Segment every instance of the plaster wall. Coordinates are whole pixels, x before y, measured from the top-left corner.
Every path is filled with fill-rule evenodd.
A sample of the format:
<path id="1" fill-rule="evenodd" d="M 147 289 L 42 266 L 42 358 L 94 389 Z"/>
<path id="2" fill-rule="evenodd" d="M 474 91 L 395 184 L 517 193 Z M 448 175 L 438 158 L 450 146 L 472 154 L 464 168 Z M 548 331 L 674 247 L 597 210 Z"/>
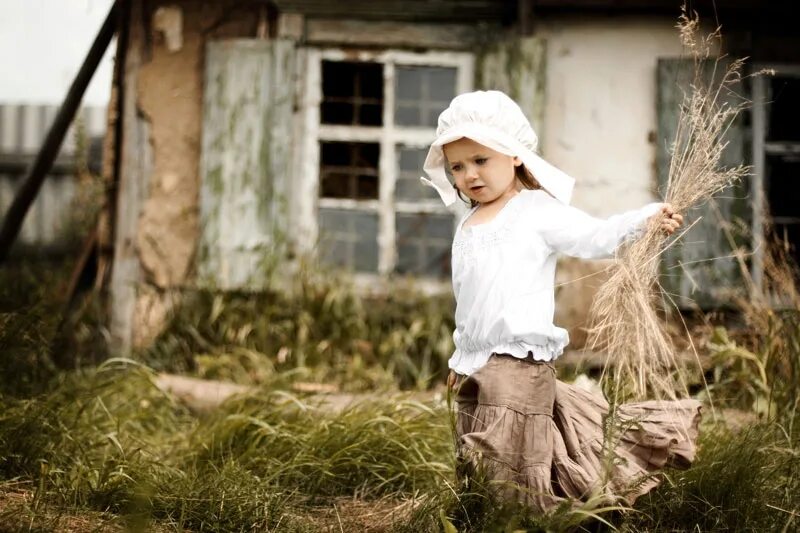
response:
<path id="1" fill-rule="evenodd" d="M 141 13 L 142 30 L 131 32 L 131 46 L 142 51 L 135 88 L 136 113 L 146 122 L 148 131 L 147 148 L 141 147 L 141 154 L 150 153 L 151 165 L 146 175 L 123 175 L 122 180 L 143 180 L 148 192 L 139 212 L 134 244 L 141 269 L 141 278 L 132 307 L 132 323 L 124 322 L 121 327 L 130 329 L 131 347 L 148 345 L 159 332 L 170 309 L 177 301 L 173 289 L 185 285 L 193 276 L 198 232 L 199 161 L 202 113 L 202 77 L 206 40 L 255 35 L 263 13 L 254 7 L 240 8 L 233 2 L 199 2 L 183 1 L 151 5 Z"/>
<path id="2" fill-rule="evenodd" d="M 604 19 L 557 19 L 544 21 L 537 31 L 547 42 L 546 97 L 544 142 L 541 148 L 546 158 L 577 179 L 573 204 L 595 215 L 610 215 L 655 200 L 656 69 L 658 58 L 681 56 L 681 48 L 674 18 L 654 19 L 611 17 Z"/>

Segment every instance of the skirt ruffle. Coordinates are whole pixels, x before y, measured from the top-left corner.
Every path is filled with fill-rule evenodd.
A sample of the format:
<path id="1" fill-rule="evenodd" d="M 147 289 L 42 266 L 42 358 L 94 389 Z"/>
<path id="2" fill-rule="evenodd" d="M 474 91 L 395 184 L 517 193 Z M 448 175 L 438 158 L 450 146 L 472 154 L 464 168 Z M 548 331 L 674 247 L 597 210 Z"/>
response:
<path id="1" fill-rule="evenodd" d="M 648 401 L 618 406 L 614 417 L 608 417 L 609 406 L 604 398 L 555 379 L 555 372 L 551 363 L 538 363 L 497 354 L 481 369 L 457 382 L 457 414 L 456 429 L 462 471 L 481 472 L 503 498 L 513 498 L 542 511 L 551 509 L 567 498 L 580 501 L 599 494 L 612 501 L 621 500 L 629 504 L 659 484 L 658 472 L 665 467 L 687 468 L 694 459 L 701 412 L 701 403 L 690 399 L 674 401 Z M 606 428 L 607 420 L 614 420 L 613 426 Z"/>

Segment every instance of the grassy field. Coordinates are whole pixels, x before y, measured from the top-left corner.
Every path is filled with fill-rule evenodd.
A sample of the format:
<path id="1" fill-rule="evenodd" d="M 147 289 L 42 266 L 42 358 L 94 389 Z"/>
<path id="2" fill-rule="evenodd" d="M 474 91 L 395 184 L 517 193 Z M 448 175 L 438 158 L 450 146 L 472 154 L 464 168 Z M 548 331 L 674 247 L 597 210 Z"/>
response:
<path id="1" fill-rule="evenodd" d="M 152 348 L 130 359 L 115 359 L 102 349 L 102 330 L 89 302 L 81 315 L 62 322 L 57 305 L 44 296 L 54 287 L 36 278 L 41 294 L 22 290 L 20 283 L 4 283 L 4 311 L 0 318 L 0 531 L 474 531 L 792 531 L 800 527 L 800 434 L 797 421 L 800 326 L 798 306 L 762 313 L 744 337 L 711 328 L 704 347 L 713 361 L 711 388 L 702 395 L 718 408 L 733 407 L 759 421 L 733 430 L 707 409 L 696 464 L 687 471 L 666 472 L 664 483 L 629 509 L 595 500 L 578 506 L 566 505 L 545 518 L 497 501 L 478 483 L 461 487 L 455 475 L 452 421 L 446 392 L 440 388 L 449 354 L 452 308 L 449 298 L 426 298 L 409 289 L 381 299 L 361 300 L 344 282 L 324 277 L 302 279 L 295 291 L 224 295 L 210 291 L 187 292 L 171 323 Z M 212 412 L 194 413 L 155 385 L 160 370 L 251 385 L 250 392 L 229 399 Z M 297 385 L 311 383 L 353 394 L 355 400 L 343 409 L 331 409 L 319 395 L 299 393 Z M 69 335 L 56 335 L 65 323 Z"/>

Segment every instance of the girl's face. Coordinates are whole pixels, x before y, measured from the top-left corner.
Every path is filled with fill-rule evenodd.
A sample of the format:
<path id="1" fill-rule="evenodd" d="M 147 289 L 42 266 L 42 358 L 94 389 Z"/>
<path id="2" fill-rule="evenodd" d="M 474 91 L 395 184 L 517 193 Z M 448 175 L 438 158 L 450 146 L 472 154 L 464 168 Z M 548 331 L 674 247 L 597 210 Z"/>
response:
<path id="1" fill-rule="evenodd" d="M 490 204 L 500 199 L 506 199 L 515 194 L 518 188 L 515 176 L 515 167 L 521 165 L 521 160 L 498 152 L 467 138 L 462 138 L 442 146 L 451 173 L 455 180 L 456 188 L 469 198 L 483 205 Z"/>

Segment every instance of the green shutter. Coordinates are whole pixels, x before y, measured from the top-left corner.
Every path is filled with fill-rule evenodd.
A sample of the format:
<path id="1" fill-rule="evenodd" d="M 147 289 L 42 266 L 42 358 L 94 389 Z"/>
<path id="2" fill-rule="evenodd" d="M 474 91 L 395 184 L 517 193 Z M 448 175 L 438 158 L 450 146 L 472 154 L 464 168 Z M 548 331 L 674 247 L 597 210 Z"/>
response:
<path id="1" fill-rule="evenodd" d="M 273 267 L 280 259 L 283 214 L 288 189 L 291 137 L 293 80 L 295 49 L 293 41 L 232 40 L 208 43 L 206 54 L 203 107 L 200 210 L 201 232 L 198 260 L 199 283 L 226 289 L 258 289 L 264 286 Z"/>
<path id="2" fill-rule="evenodd" d="M 477 55 L 475 85 L 477 89 L 486 90 L 494 89 L 503 91 L 519 104 L 525 114 L 531 122 L 536 132 L 540 133 L 543 125 L 544 109 L 546 50 L 544 39 L 538 37 L 519 37 L 496 43 L 481 49 Z"/>
<path id="3" fill-rule="evenodd" d="M 667 250 L 662 261 L 662 285 L 680 307 L 686 309 L 698 306 L 703 309 L 724 307 L 730 304 L 733 295 L 744 295 L 739 263 L 732 255 L 735 248 L 744 245 L 749 247 L 749 240 L 742 228 L 749 228 L 752 213 L 748 198 L 749 183 L 745 180 L 719 193 L 712 200 L 685 213 L 685 228 L 700 219 L 678 242 Z M 657 171 L 659 190 L 662 196 L 665 191 L 669 167 L 671 144 L 674 140 L 683 95 L 691 90 L 694 66 L 690 60 L 671 59 L 659 59 L 657 75 L 657 100 L 658 122 L 657 151 Z M 721 162 L 727 168 L 746 162 L 746 134 L 744 116 L 740 115 L 727 131 L 724 140 L 728 143 Z M 706 77 L 719 76 L 726 65 L 722 59 L 715 69 L 714 60 L 709 60 L 704 67 Z"/>

